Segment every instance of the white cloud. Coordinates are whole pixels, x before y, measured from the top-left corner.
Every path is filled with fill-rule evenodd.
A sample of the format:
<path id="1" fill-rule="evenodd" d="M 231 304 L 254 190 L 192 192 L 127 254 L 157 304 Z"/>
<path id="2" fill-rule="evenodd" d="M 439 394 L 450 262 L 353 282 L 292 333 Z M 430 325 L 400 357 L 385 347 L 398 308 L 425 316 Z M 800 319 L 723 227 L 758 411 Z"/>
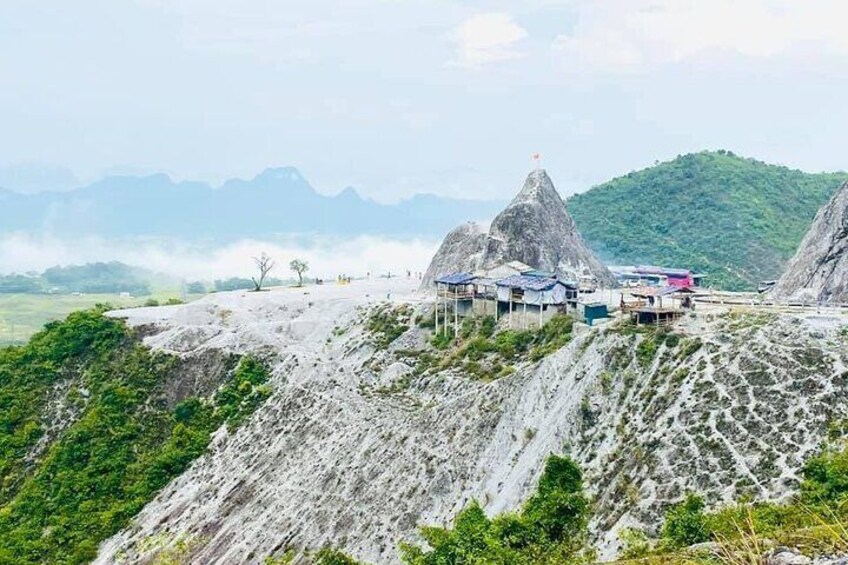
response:
<path id="1" fill-rule="evenodd" d="M 827 54 L 848 55 L 848 37 L 841 25 L 848 13 L 848 5 L 838 2 L 819 0 L 800 2 L 765 0 L 713 0 L 706 2 L 695 0 L 621 0 L 616 2 L 588 3 L 581 5 L 577 24 L 571 32 L 557 36 L 553 43 L 553 49 L 569 70 L 636 71 L 705 54 L 723 52 L 758 58 L 790 54 Z"/>
<path id="2" fill-rule="evenodd" d="M 362 276 L 369 272 L 377 274 L 425 270 L 437 247 L 437 242 L 416 240 L 404 241 L 367 236 L 361 236 L 343 240 L 332 238 L 311 238 L 311 245 L 307 246 L 293 238 L 268 241 L 246 239 L 215 247 L 202 246 L 176 241 L 127 240 L 118 242 L 99 238 L 70 239 L 22 234 L 10 234 L 0 238 L 0 273 L 40 271 L 52 266 L 115 260 L 182 278 L 212 280 L 218 278 L 250 275 L 254 267 L 251 258 L 265 251 L 279 263 L 272 275 L 283 278 L 289 277 L 288 264 L 294 258 L 306 259 L 310 266 L 310 276 L 332 278 L 340 274 Z"/>
<path id="3" fill-rule="evenodd" d="M 520 58 L 524 55 L 521 51 L 517 50 L 517 44 L 527 36 L 526 30 L 515 22 L 510 15 L 503 13 L 485 13 L 474 15 L 465 20 L 454 32 L 454 38 L 458 51 L 455 64 L 466 67 L 480 67 L 492 63 Z"/>

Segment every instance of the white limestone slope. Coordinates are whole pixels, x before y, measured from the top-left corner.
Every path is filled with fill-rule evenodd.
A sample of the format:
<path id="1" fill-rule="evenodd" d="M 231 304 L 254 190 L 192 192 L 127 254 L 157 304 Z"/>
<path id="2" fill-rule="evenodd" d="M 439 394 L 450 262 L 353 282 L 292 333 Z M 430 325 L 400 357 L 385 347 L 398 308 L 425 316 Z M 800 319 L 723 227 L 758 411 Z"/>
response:
<path id="1" fill-rule="evenodd" d="M 616 530 L 627 523 L 656 527 L 662 507 L 690 487 L 727 500 L 743 492 L 779 498 L 795 487 L 800 462 L 820 442 L 827 420 L 845 414 L 844 400 L 848 381 L 841 320 L 802 320 L 773 316 L 724 317 L 710 314 L 686 321 L 681 331 L 702 341 L 700 348 L 662 345 L 648 363 L 636 360 L 635 347 L 644 337 L 601 328 L 584 332 L 570 345 L 536 365 L 521 366 L 515 375 L 487 384 L 454 373 L 407 378 L 408 369 L 390 352 L 374 350 L 360 324 L 364 311 L 392 293 L 392 301 L 418 301 L 410 291 L 415 282 L 396 280 L 308 289 L 214 295 L 182 307 L 118 312 L 134 324 L 155 324 L 159 331 L 146 340 L 150 345 L 189 357 L 210 348 L 263 354 L 274 360 L 273 395 L 235 434 L 220 429 L 209 452 L 144 508 L 129 528 L 103 543 L 96 563 L 146 563 L 160 550 L 181 541 L 188 542 L 192 563 L 256 563 L 287 548 L 316 548 L 330 542 L 371 563 L 397 563 L 397 542 L 414 538 L 417 524 L 445 523 L 473 496 L 491 512 L 514 508 L 531 492 L 548 453 L 570 452 L 582 463 L 598 509 L 593 525 L 605 556 L 612 554 Z M 392 348 L 418 347 L 423 331 L 413 327 Z"/>

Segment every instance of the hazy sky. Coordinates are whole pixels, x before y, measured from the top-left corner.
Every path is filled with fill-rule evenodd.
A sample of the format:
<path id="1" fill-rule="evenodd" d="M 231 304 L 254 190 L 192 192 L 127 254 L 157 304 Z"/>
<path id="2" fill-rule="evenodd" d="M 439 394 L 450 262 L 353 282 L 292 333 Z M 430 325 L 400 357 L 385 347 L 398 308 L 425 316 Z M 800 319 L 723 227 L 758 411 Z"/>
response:
<path id="1" fill-rule="evenodd" d="M 454 195 L 508 197 L 517 190 L 537 150 L 561 191 L 568 193 L 683 152 L 719 148 L 808 170 L 847 169 L 848 93 L 848 3 L 840 1 L 682 0 L 535 1 L 359 0 L 260 1 L 256 0 L 1 0 L 0 5 L 0 165 L 33 162 L 65 165 L 86 180 L 110 171 L 167 171 L 176 177 L 219 181 L 229 176 L 252 176 L 266 166 L 295 164 L 322 192 L 336 192 L 348 184 L 384 201 L 421 190 Z"/>

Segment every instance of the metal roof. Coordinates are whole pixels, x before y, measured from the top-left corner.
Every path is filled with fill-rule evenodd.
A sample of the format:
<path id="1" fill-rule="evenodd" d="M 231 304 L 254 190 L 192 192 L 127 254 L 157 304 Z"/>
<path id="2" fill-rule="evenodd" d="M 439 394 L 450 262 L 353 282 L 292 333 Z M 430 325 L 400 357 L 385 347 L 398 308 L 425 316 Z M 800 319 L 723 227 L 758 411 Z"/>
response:
<path id="1" fill-rule="evenodd" d="M 466 272 L 461 272 L 459 273 L 452 273 L 435 279 L 435 283 L 454 285 L 470 284 L 476 278 L 473 274 Z"/>
<path id="2" fill-rule="evenodd" d="M 670 268 L 655 266 L 645 266 L 641 265 L 636 267 L 636 272 L 647 274 L 657 274 L 677 276 L 686 276 L 690 275 L 690 271 L 688 269 Z"/>
<path id="3" fill-rule="evenodd" d="M 505 265 L 522 273 L 532 270 L 534 268 L 520 261 L 513 260 L 506 263 Z"/>
<path id="4" fill-rule="evenodd" d="M 629 289 L 629 294 L 638 297 L 647 297 L 651 296 L 660 297 L 678 293 L 687 294 L 694 294 L 697 292 L 688 287 L 670 286 L 658 287 L 641 287 Z"/>
<path id="5" fill-rule="evenodd" d="M 519 275 L 516 275 L 497 281 L 497 286 L 538 291 L 548 290 L 559 284 L 565 286 L 563 282 L 553 278 L 543 278 L 535 276 Z"/>
<path id="6" fill-rule="evenodd" d="M 543 278 L 554 278 L 555 273 L 534 269 L 521 273 L 522 275 Z"/>
<path id="7" fill-rule="evenodd" d="M 662 289 L 661 295 L 674 294 L 678 293 L 683 294 L 697 294 L 697 291 L 687 286 L 667 286 Z"/>

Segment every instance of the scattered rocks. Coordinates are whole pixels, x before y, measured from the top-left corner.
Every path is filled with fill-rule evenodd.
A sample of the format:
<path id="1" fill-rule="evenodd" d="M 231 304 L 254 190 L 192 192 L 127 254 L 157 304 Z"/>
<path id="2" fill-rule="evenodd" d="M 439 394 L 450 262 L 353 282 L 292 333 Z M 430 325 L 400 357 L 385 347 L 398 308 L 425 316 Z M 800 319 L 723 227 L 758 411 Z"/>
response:
<path id="1" fill-rule="evenodd" d="M 798 550 L 782 547 L 778 547 L 769 554 L 766 559 L 766 565 L 809 565 L 813 563 L 812 559 L 801 554 Z"/>

